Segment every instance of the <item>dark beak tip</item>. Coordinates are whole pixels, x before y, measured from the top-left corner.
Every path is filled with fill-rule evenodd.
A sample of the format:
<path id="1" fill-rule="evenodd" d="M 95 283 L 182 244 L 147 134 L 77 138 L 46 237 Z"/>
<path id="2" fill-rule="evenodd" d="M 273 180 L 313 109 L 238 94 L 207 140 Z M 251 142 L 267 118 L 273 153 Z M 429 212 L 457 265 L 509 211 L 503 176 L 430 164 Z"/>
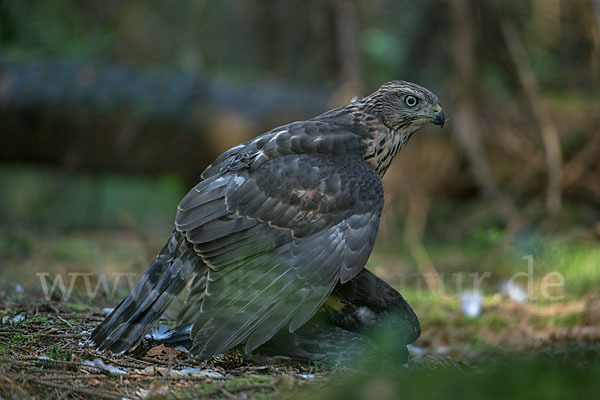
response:
<path id="1" fill-rule="evenodd" d="M 434 117 L 432 122 L 436 125 L 439 125 L 442 129 L 445 123 L 445 115 L 443 111 L 439 111 L 441 112 L 436 113 Z"/>

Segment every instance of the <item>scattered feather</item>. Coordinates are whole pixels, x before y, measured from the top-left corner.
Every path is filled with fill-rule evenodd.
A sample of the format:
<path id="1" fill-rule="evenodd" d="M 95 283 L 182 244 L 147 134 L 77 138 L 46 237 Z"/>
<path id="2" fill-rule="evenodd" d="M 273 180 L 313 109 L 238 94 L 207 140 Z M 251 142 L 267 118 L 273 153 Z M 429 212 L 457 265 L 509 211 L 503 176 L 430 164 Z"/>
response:
<path id="1" fill-rule="evenodd" d="M 103 360 L 99 358 L 97 358 L 92 361 L 83 361 L 84 366 L 85 365 L 92 366 L 100 370 L 102 370 L 111 373 L 111 374 L 122 375 L 126 374 L 126 371 L 114 366 L 105 364 Z"/>
<path id="2" fill-rule="evenodd" d="M 146 335 L 146 339 L 157 341 L 162 341 L 168 339 L 173 335 L 175 331 L 171 329 L 168 325 L 162 324 L 154 326 L 150 333 Z"/>
<path id="3" fill-rule="evenodd" d="M 189 349 L 181 345 L 179 345 L 175 347 L 175 350 L 181 351 L 180 352 L 185 354 L 189 354 Z"/>
<path id="4" fill-rule="evenodd" d="M 527 301 L 527 294 L 520 285 L 511 280 L 507 281 L 502 281 L 499 286 L 500 286 L 500 292 L 511 300 L 515 301 L 519 303 L 523 303 Z"/>
<path id="5" fill-rule="evenodd" d="M 198 368 L 186 368 L 178 371 L 176 371 L 183 375 L 188 376 L 201 378 L 224 379 L 224 375 L 220 373 L 213 370 L 205 370 Z"/>
<path id="6" fill-rule="evenodd" d="M 3 324 L 17 325 L 18 324 L 25 320 L 26 317 L 25 314 L 18 314 L 11 318 L 8 316 L 4 317 L 2 320 Z"/>
<path id="7" fill-rule="evenodd" d="M 473 290 L 461 293 L 460 299 L 461 309 L 464 315 L 470 318 L 474 318 L 478 317 L 481 313 L 482 309 L 482 303 L 483 297 L 482 293 L 478 290 Z"/>
<path id="8" fill-rule="evenodd" d="M 407 345 L 407 349 L 409 353 L 413 356 L 421 356 L 425 354 L 424 348 L 423 350 L 422 348 L 412 345 Z"/>

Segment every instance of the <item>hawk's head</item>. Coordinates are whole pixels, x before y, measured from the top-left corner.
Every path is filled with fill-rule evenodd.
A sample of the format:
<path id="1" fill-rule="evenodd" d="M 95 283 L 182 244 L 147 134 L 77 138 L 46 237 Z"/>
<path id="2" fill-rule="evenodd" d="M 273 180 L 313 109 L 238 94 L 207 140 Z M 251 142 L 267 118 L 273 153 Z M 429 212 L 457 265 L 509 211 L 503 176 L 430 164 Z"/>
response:
<path id="1" fill-rule="evenodd" d="M 392 81 L 382 85 L 376 92 L 364 99 L 381 117 L 385 125 L 396 131 L 411 134 L 428 122 L 438 125 L 442 127 L 445 121 L 445 116 L 436 94 L 416 84 L 404 81 Z"/>

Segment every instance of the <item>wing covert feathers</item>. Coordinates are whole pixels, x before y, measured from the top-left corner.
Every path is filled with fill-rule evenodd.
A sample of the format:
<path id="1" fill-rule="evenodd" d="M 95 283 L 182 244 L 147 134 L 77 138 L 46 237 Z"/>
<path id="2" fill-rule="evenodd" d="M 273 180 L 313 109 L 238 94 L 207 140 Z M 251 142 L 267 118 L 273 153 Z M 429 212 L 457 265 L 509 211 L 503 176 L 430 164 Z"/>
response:
<path id="1" fill-rule="evenodd" d="M 178 208 L 176 225 L 208 267 L 201 304 L 194 316 L 186 315 L 194 325 L 192 332 L 193 353 L 206 359 L 244 342 L 247 353 L 254 350 L 284 328 L 294 331 L 305 323 L 325 301 L 337 283 L 349 281 L 363 268 L 374 244 L 383 203 L 383 191 L 380 180 L 374 170 L 355 156 L 330 156 L 305 154 L 282 156 L 266 161 L 246 156 L 237 158 L 247 163 L 252 159 L 261 161 L 255 168 L 251 164 L 241 169 L 228 166 L 225 173 L 208 177 L 186 195 Z"/>

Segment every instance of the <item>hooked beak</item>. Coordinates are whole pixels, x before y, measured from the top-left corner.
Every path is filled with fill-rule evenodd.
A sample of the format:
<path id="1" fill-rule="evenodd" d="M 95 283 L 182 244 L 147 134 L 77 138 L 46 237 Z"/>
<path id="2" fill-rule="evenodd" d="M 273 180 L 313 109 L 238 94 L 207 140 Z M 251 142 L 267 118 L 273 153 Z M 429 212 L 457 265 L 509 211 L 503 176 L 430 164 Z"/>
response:
<path id="1" fill-rule="evenodd" d="M 439 125 L 441 129 L 444 126 L 445 122 L 445 115 L 442 109 L 438 104 L 434 109 L 434 113 L 431 118 L 431 122 L 436 125 Z"/>

